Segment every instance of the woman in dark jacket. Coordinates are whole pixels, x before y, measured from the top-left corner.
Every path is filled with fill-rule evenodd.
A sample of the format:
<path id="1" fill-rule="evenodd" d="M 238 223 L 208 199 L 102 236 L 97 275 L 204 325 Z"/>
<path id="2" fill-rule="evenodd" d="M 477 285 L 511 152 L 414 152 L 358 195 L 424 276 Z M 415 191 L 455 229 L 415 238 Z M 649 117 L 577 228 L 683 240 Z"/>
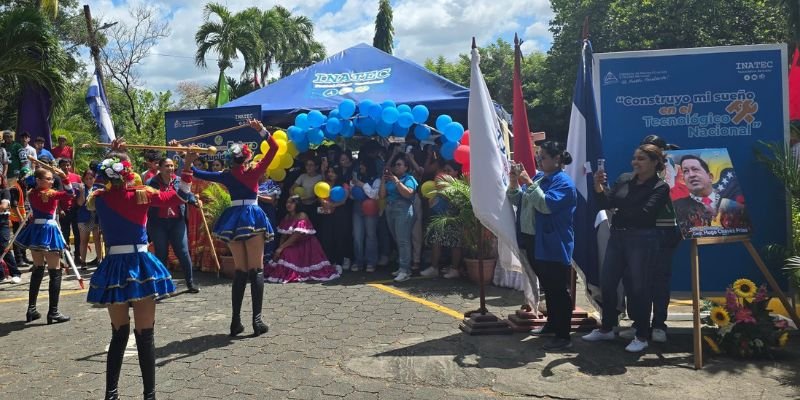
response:
<path id="1" fill-rule="evenodd" d="M 625 349 L 630 352 L 640 352 L 647 348 L 650 331 L 651 284 L 658 260 L 660 245 L 659 233 L 656 227 L 657 216 L 669 199 L 669 186 L 656 174 L 664 169 L 664 155 L 660 148 L 651 144 L 642 144 L 635 151 L 632 162 L 633 172 L 622 174 L 611 189 L 606 187 L 607 175 L 602 169 L 594 175 L 595 190 L 600 209 L 615 209 L 601 277 L 601 288 L 603 297 L 602 326 L 582 338 L 590 342 L 615 339 L 613 328 L 618 324 L 617 289 L 621 279 L 624 284 L 630 316 L 637 334 Z"/>

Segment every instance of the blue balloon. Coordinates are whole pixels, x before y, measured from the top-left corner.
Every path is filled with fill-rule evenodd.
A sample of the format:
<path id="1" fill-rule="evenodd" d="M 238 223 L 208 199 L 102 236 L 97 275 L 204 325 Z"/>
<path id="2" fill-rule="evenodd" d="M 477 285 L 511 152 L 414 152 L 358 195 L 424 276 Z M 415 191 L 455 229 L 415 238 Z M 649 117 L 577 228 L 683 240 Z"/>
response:
<path id="1" fill-rule="evenodd" d="M 369 117 L 373 119 L 376 122 L 382 121 L 381 120 L 383 108 L 378 104 L 373 104 L 369 109 L 368 113 Z"/>
<path id="2" fill-rule="evenodd" d="M 384 138 L 388 137 L 391 133 L 393 129 L 393 125 L 382 121 L 378 123 L 376 130 L 378 134 L 379 135 Z"/>
<path id="3" fill-rule="evenodd" d="M 340 120 L 336 118 L 329 118 L 326 123 L 326 130 L 330 133 L 334 135 L 338 134 L 340 133 L 342 128 L 342 124 Z"/>
<path id="4" fill-rule="evenodd" d="M 358 110 L 361 115 L 368 115 L 371 108 L 373 104 L 376 104 L 372 100 L 366 99 L 360 102 L 358 106 Z"/>
<path id="5" fill-rule="evenodd" d="M 302 153 L 308 151 L 309 147 L 309 143 L 307 139 L 304 137 L 303 139 L 299 141 L 295 141 L 295 146 L 301 154 Z"/>
<path id="6" fill-rule="evenodd" d="M 413 115 L 409 112 L 402 112 L 399 116 L 397 122 L 398 125 L 404 128 L 409 128 L 414 122 Z"/>
<path id="7" fill-rule="evenodd" d="M 406 104 L 402 104 L 396 107 L 398 111 L 398 112 L 402 113 L 405 112 L 409 112 L 409 114 L 412 110 L 410 106 Z"/>
<path id="8" fill-rule="evenodd" d="M 464 128 L 460 123 L 456 122 L 451 122 L 444 127 L 443 133 L 448 142 L 458 142 L 464 134 Z"/>
<path id="9" fill-rule="evenodd" d="M 338 109 L 334 109 L 330 111 L 328 115 L 328 119 L 333 118 L 337 118 L 342 119 L 342 117 L 340 117 L 340 113 Z"/>
<path id="10" fill-rule="evenodd" d="M 343 118 L 350 118 L 354 113 L 356 109 L 356 105 L 354 101 L 350 99 L 347 99 L 340 103 L 338 109 L 338 114 Z"/>
<path id="11" fill-rule="evenodd" d="M 391 107 L 396 108 L 396 103 L 390 100 L 387 100 L 379 104 L 383 107 L 381 108 L 386 108 Z"/>
<path id="12" fill-rule="evenodd" d="M 358 186 L 353 186 L 351 193 L 353 199 L 359 201 L 365 200 L 367 197 L 362 187 Z"/>
<path id="13" fill-rule="evenodd" d="M 365 135 L 370 136 L 375 134 L 376 127 L 376 123 L 373 119 L 369 118 L 360 118 L 358 123 L 358 127 L 361 132 Z"/>
<path id="14" fill-rule="evenodd" d="M 437 130 L 443 133 L 445 128 L 449 123 L 453 122 L 452 119 L 449 115 L 444 114 L 437 117 L 435 125 Z"/>
<path id="15" fill-rule="evenodd" d="M 429 111 L 427 107 L 423 105 L 415 105 L 411 112 L 414 118 L 414 122 L 418 124 L 422 124 L 426 122 L 429 116 Z"/>
<path id="16" fill-rule="evenodd" d="M 321 127 L 325 122 L 325 117 L 320 111 L 316 110 L 312 110 L 312 111 L 308 113 L 308 117 L 309 126 L 315 128 Z"/>
<path id="17" fill-rule="evenodd" d="M 431 133 L 431 129 L 424 125 L 416 125 L 414 129 L 414 133 L 416 138 L 421 141 L 426 140 L 430 137 Z"/>
<path id="18" fill-rule="evenodd" d="M 300 129 L 305 130 L 309 128 L 308 115 L 304 113 L 300 113 L 302 114 L 298 114 L 295 118 L 295 126 L 299 127 Z"/>
<path id="19" fill-rule="evenodd" d="M 307 132 L 307 136 L 308 142 L 309 144 L 318 145 L 323 141 L 324 136 L 323 132 L 319 129 L 312 129 Z"/>
<path id="20" fill-rule="evenodd" d="M 388 108 L 383 108 L 382 113 L 382 121 L 389 124 L 393 124 L 397 121 L 399 114 L 398 110 L 396 108 L 392 107 L 386 107 Z"/>
<path id="21" fill-rule="evenodd" d="M 354 124 L 350 121 L 348 120 L 343 122 L 343 126 L 341 131 L 341 135 L 345 138 L 349 138 L 353 137 L 355 133 L 355 129 Z"/>
<path id="22" fill-rule="evenodd" d="M 330 140 L 335 140 L 335 139 L 337 136 L 337 134 L 332 133 L 328 131 L 326 129 L 323 130 L 324 138 Z"/>
<path id="23" fill-rule="evenodd" d="M 289 139 L 293 142 L 298 142 L 304 139 L 305 137 L 305 131 L 302 129 L 296 126 L 290 126 L 288 129 L 288 135 Z"/>
<path id="24" fill-rule="evenodd" d="M 393 127 L 392 132 L 393 136 L 402 137 L 403 137 L 407 136 L 408 132 L 408 127 L 403 127 L 398 124 L 394 124 Z"/>
<path id="25" fill-rule="evenodd" d="M 454 153 L 459 144 L 458 142 L 445 142 L 442 146 L 440 151 L 442 156 L 445 160 L 452 160 L 454 156 Z"/>
<path id="26" fill-rule="evenodd" d="M 330 200 L 337 203 L 343 201 L 346 197 L 346 192 L 344 188 L 340 186 L 334 186 L 334 187 L 330 189 L 329 196 Z"/>

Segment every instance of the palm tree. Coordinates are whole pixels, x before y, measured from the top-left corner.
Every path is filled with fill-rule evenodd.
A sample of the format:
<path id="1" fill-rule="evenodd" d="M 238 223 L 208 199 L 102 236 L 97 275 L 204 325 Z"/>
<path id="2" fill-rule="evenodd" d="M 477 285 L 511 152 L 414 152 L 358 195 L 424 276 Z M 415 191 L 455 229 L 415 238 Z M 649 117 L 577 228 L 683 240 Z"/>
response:
<path id="1" fill-rule="evenodd" d="M 233 14 L 224 6 L 218 3 L 207 3 L 204 9 L 204 22 L 199 28 L 195 36 L 195 40 L 198 47 L 196 53 L 195 60 L 196 66 L 206 67 L 206 57 L 210 51 L 218 55 L 218 66 L 221 73 L 232 65 L 232 60 L 238 59 L 238 51 L 246 58 L 253 58 L 251 54 L 258 50 L 260 42 L 258 37 L 252 28 L 252 22 L 247 18 L 252 18 L 252 14 L 244 13 Z M 219 18 L 220 22 L 211 21 L 211 17 L 215 15 Z"/>
<path id="2" fill-rule="evenodd" d="M 0 14 L 0 61 L 0 85 L 7 85 L 20 88 L 26 83 L 35 83 L 46 89 L 50 94 L 55 104 L 59 103 L 67 89 L 67 82 L 62 71 L 66 61 L 66 57 L 61 47 L 50 22 L 38 9 L 30 7 L 15 8 Z"/>
<path id="3" fill-rule="evenodd" d="M 285 77 L 300 69 L 307 67 L 326 58 L 326 53 L 324 45 L 316 41 L 312 41 L 306 45 L 292 49 L 283 55 L 284 58 L 280 65 L 280 76 Z"/>

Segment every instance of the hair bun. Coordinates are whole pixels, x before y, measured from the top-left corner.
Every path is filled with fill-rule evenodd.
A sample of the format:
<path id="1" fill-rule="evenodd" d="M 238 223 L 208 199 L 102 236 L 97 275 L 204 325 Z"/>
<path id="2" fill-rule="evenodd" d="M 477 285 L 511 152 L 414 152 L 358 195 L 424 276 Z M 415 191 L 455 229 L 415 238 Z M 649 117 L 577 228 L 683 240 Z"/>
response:
<path id="1" fill-rule="evenodd" d="M 565 150 L 562 154 L 561 157 L 561 161 L 562 165 L 567 165 L 571 164 L 573 160 L 572 156 L 569 152 Z"/>

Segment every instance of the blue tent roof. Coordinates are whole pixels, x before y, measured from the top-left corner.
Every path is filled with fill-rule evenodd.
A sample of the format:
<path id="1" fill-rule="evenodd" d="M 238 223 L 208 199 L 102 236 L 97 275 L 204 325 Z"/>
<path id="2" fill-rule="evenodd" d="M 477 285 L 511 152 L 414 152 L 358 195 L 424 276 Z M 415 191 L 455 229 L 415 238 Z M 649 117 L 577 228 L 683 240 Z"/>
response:
<path id="1" fill-rule="evenodd" d="M 315 109 L 323 111 L 335 108 L 345 99 L 351 99 L 357 102 L 368 99 L 379 103 L 390 99 L 399 105 L 405 103 L 411 105 L 422 104 L 428 107 L 432 116 L 439 114 L 449 114 L 455 119 L 465 122 L 468 105 L 469 90 L 442 77 L 415 63 L 395 57 L 371 46 L 363 43 L 343 51 L 256 91 L 227 103 L 222 107 L 234 107 L 260 104 L 262 111 L 262 119 L 269 124 L 284 125 L 292 120 L 294 114 Z"/>

